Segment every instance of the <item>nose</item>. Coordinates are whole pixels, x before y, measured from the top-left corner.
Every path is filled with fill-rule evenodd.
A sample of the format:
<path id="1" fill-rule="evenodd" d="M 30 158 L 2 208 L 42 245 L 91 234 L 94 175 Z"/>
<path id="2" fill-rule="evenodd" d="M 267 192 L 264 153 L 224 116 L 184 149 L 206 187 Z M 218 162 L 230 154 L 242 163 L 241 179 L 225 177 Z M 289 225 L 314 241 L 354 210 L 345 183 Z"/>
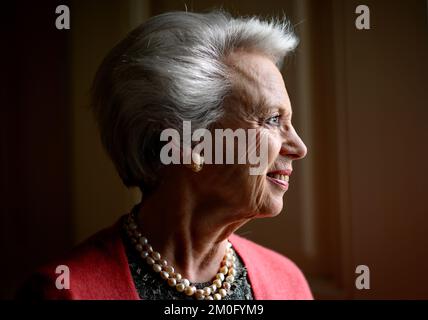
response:
<path id="1" fill-rule="evenodd" d="M 290 127 L 287 131 L 287 133 L 284 137 L 284 141 L 281 147 L 280 154 L 293 160 L 297 160 L 301 159 L 305 157 L 307 153 L 307 148 L 302 140 L 295 130 L 294 127 Z"/>

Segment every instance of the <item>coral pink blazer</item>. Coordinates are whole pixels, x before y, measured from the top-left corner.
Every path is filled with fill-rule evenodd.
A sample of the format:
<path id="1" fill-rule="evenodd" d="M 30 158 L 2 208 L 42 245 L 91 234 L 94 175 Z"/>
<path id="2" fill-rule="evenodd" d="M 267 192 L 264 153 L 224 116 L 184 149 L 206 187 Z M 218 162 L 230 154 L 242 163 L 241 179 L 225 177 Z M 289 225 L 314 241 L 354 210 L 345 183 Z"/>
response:
<path id="1" fill-rule="evenodd" d="M 114 226 L 100 231 L 78 246 L 69 255 L 42 268 L 34 275 L 30 279 L 18 294 L 18 298 L 29 299 L 73 299 L 96 300 L 138 300 L 139 297 L 130 272 L 124 247 L 120 235 L 120 224 L 118 221 Z M 233 234 L 229 239 L 238 254 L 242 259 L 247 269 L 250 283 L 256 300 L 264 300 L 313 299 L 310 289 L 302 273 L 296 265 L 284 256 L 241 237 Z M 69 267 L 70 289 L 56 289 L 55 282 L 58 276 L 55 272 L 57 265 L 65 265 Z"/>

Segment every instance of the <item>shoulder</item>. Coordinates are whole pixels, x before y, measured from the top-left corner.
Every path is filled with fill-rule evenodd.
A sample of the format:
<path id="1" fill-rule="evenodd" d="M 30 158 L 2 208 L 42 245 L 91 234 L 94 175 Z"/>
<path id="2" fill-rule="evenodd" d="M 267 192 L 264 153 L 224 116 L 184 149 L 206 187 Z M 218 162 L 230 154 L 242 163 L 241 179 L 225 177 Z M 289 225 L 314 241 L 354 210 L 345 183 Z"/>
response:
<path id="1" fill-rule="evenodd" d="M 235 249 L 242 259 L 247 269 L 251 284 L 255 295 L 262 299 L 313 299 L 307 280 L 298 266 L 288 258 L 283 255 L 254 242 L 234 234 L 229 238 Z"/>
<path id="2" fill-rule="evenodd" d="M 17 298 L 28 299 L 132 299 L 136 298 L 132 280 L 129 270 L 125 251 L 121 240 L 119 227 L 117 222 L 115 225 L 100 231 L 86 240 L 62 257 L 45 265 L 32 275 L 18 294 Z M 65 284 L 68 279 L 69 288 L 60 288 Z"/>

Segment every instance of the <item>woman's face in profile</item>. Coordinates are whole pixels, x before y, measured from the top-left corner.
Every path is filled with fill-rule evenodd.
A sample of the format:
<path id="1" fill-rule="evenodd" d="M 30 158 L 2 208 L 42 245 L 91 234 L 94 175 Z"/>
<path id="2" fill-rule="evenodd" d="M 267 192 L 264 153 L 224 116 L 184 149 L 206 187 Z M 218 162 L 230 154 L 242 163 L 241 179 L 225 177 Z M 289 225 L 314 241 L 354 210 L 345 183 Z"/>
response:
<path id="1" fill-rule="evenodd" d="M 287 191 L 292 168 L 292 161 L 303 158 L 308 150 L 294 129 L 291 122 L 292 111 L 290 102 L 281 73 L 272 61 L 266 57 L 256 53 L 236 52 L 230 55 L 228 62 L 234 71 L 234 94 L 225 101 L 225 115 L 217 124 L 216 128 L 245 129 L 256 129 L 258 140 L 263 136 L 267 142 L 267 159 L 259 175 L 250 175 L 249 164 L 208 165 L 200 172 L 201 192 L 207 191 L 206 196 L 229 203 L 242 218 L 248 218 L 268 216 L 275 216 L 281 212 L 283 205 L 283 195 Z M 235 139 L 235 155 L 239 147 Z"/>

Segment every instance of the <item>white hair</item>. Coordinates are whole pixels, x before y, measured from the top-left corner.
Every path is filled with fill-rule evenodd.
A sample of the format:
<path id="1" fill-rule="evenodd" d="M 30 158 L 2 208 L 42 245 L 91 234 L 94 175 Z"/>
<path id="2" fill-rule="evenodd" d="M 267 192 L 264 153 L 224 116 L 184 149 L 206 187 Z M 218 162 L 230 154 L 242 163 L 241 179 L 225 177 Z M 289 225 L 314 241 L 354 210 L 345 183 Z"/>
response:
<path id="1" fill-rule="evenodd" d="M 225 61 L 228 54 L 235 50 L 254 50 L 266 55 L 280 68 L 286 55 L 297 46 L 298 41 L 288 20 L 280 19 L 262 20 L 258 17 L 234 18 L 222 10 L 204 14 L 187 12 L 170 12 L 153 17 L 135 29 L 110 52 L 102 63 L 96 75 L 93 87 L 93 106 L 100 129 L 103 144 L 112 159 L 125 186 L 138 186 L 145 191 L 150 190 L 157 181 L 157 172 L 161 165 L 159 158 L 161 146 L 159 135 L 164 128 L 173 128 L 180 131 L 184 120 L 191 121 L 193 130 L 200 128 L 207 128 L 223 115 L 222 101 L 232 92 L 231 75 L 232 70 Z"/>

